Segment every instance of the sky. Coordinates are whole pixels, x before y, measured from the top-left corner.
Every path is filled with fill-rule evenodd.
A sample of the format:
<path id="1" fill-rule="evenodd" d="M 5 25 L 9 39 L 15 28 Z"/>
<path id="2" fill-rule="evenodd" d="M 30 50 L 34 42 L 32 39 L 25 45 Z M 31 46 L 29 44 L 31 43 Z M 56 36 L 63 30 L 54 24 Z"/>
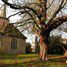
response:
<path id="1" fill-rule="evenodd" d="M 27 41 L 27 42 L 31 42 L 30 43 L 34 42 L 35 36 L 34 34 L 27 34 L 27 32 L 24 32 L 26 33 L 22 33 L 28 38 Z M 62 35 L 62 38 L 67 38 L 67 33 L 63 32 L 64 31 L 59 32 L 58 30 L 53 31 L 55 32 L 50 32 L 55 35 L 60 34 Z M 22 18 L 21 17 L 17 15 L 10 18 L 10 20 L 11 23 L 14 22 L 20 21 L 18 20 Z M 7 17 L 13 14 L 14 13 L 15 13 L 13 10 L 8 7 L 7 10 Z M 3 4 L 1 0 L 0 0 L 0 4 L 2 4 Z M 65 10 L 65 14 L 67 14 L 67 10 Z M 1 5 L 0 6 L 1 8 Z"/>

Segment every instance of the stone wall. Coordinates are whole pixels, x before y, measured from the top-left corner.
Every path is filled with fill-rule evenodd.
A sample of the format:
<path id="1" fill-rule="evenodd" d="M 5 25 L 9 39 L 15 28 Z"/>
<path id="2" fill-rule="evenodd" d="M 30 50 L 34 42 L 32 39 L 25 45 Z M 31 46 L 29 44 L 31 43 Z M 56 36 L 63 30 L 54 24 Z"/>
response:
<path id="1" fill-rule="evenodd" d="M 12 37 L 6 36 L 7 37 L 3 37 L 1 38 L 2 44 L 0 47 L 0 53 L 11 54 L 22 54 L 26 53 L 26 41 L 23 39 L 17 38 L 17 49 L 11 49 L 11 45 Z"/>
<path id="2" fill-rule="evenodd" d="M 21 38 L 17 38 L 17 49 L 10 49 L 10 53 L 15 54 L 22 54 L 26 53 L 26 42 Z"/>
<path id="3" fill-rule="evenodd" d="M 4 36 L 0 37 L 0 38 L 2 42 L 1 43 L 1 47 L 0 45 L 1 49 L 0 47 L 0 53 L 9 53 L 10 51 L 10 49 L 11 37 L 7 37 Z"/>

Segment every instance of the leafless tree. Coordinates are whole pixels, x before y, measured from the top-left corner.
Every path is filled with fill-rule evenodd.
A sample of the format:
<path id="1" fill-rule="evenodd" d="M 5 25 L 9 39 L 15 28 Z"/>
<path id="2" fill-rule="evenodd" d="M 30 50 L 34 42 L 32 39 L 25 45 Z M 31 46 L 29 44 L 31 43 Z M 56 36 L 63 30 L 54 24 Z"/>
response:
<path id="1" fill-rule="evenodd" d="M 33 1 L 33 2 L 30 0 L 26 0 L 22 2 L 22 0 L 16 0 L 12 3 L 8 1 L 10 0 L 2 0 L 3 2 L 9 6 L 11 6 L 9 7 L 16 10 L 20 10 L 19 11 L 17 14 L 21 15 L 23 17 L 21 21 L 16 23 L 16 25 L 17 23 L 19 27 L 22 26 L 25 28 L 23 29 L 30 29 L 31 30 L 32 29 L 40 35 L 40 57 L 42 60 L 46 60 L 46 55 L 48 42 L 48 38 L 50 34 L 50 32 L 54 29 L 55 29 L 63 23 L 67 21 L 67 15 L 65 14 L 64 16 L 63 12 L 64 14 L 64 9 L 67 9 L 66 7 L 67 5 L 67 0 L 36 0 L 38 1 L 34 0 Z M 13 16 L 16 14 L 12 15 Z M 10 15 L 9 17 L 11 17 Z"/>

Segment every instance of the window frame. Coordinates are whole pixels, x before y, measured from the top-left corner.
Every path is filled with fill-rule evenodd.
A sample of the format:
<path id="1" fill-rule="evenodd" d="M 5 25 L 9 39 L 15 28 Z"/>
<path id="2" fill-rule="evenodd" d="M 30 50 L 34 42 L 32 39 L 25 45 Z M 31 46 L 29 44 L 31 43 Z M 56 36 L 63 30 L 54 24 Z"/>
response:
<path id="1" fill-rule="evenodd" d="M 12 38 L 11 43 L 11 49 L 17 49 L 17 39 L 16 38 Z"/>

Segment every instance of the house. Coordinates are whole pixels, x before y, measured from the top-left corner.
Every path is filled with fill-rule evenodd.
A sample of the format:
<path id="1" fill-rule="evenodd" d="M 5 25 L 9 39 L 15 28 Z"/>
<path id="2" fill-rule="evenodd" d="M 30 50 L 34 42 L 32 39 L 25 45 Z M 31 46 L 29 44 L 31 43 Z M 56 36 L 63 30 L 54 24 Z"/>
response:
<path id="1" fill-rule="evenodd" d="M 26 40 L 27 38 L 12 24 L 8 22 L 10 21 L 6 18 L 0 17 L 0 53 L 11 54 L 22 54 L 26 53 Z"/>

